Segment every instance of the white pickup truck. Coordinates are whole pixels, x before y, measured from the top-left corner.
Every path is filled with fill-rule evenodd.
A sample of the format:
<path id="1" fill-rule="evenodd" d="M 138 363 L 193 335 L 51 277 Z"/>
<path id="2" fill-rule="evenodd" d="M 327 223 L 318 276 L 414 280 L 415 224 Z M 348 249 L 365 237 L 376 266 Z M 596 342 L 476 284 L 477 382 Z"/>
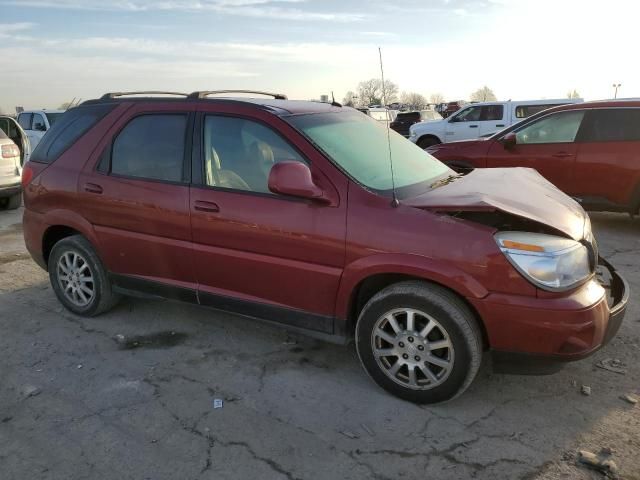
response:
<path id="1" fill-rule="evenodd" d="M 44 135 L 59 118 L 64 114 L 64 110 L 30 110 L 19 113 L 17 120 L 19 124 L 26 133 L 33 151 Z"/>
<path id="2" fill-rule="evenodd" d="M 584 102 L 582 99 L 555 99 L 551 100 L 537 100 L 475 103 L 466 105 L 455 113 L 443 120 L 417 123 L 411 126 L 409 132 L 409 139 L 423 149 L 438 144 L 461 140 L 470 140 L 490 135 L 510 126 L 540 111 L 559 105 Z"/>

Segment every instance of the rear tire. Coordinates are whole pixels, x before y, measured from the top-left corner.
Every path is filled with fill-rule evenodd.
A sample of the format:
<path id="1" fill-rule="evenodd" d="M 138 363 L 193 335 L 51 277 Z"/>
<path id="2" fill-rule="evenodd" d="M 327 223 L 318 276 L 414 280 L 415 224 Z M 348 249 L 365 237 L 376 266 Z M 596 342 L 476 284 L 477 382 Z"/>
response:
<path id="1" fill-rule="evenodd" d="M 18 193 L 8 198 L 7 203 L 7 209 L 10 210 L 14 210 L 19 208 L 22 204 L 22 193 Z"/>
<path id="2" fill-rule="evenodd" d="M 397 397 L 416 403 L 435 403 L 453 399 L 465 391 L 476 376 L 481 362 L 482 352 L 482 336 L 473 314 L 465 303 L 451 291 L 433 284 L 417 281 L 408 281 L 392 285 L 379 292 L 370 299 L 361 311 L 356 327 L 356 345 L 359 358 L 365 370 L 377 384 Z"/>
<path id="3" fill-rule="evenodd" d="M 90 242 L 81 235 L 74 235 L 58 241 L 53 247 L 49 257 L 48 268 L 51 285 L 59 300 L 68 310 L 76 314 L 89 317 L 96 316 L 109 310 L 118 302 L 119 296 L 113 292 L 107 273 Z"/>
<path id="4" fill-rule="evenodd" d="M 418 140 L 417 144 L 420 148 L 425 149 L 432 146 L 437 145 L 441 143 L 437 138 L 429 136 L 425 137 L 423 137 Z"/>

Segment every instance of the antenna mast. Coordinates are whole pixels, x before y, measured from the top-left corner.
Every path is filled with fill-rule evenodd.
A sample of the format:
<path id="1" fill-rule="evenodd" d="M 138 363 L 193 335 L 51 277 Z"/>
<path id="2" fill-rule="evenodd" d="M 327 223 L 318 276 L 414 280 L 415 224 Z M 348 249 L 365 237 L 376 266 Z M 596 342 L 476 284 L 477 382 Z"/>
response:
<path id="1" fill-rule="evenodd" d="M 387 138 L 389 157 L 391 175 L 392 189 L 392 206 L 396 207 L 400 204 L 396 193 L 395 182 L 392 155 L 390 139 L 390 116 L 387 107 L 386 91 L 385 84 L 383 66 L 381 49 L 379 46 L 379 57 L 381 74 L 382 86 L 382 98 L 384 106 L 386 110 L 387 116 Z"/>

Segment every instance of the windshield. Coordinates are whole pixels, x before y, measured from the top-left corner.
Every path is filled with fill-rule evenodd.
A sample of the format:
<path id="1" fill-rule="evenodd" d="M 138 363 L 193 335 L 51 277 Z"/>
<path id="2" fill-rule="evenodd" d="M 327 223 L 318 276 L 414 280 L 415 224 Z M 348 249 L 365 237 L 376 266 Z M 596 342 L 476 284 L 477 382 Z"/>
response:
<path id="1" fill-rule="evenodd" d="M 374 120 L 355 111 L 346 112 L 302 115 L 289 117 L 288 121 L 301 131 L 319 147 L 340 167 L 355 180 L 366 187 L 379 192 L 390 193 L 392 188 L 391 171 L 389 158 L 389 143 L 392 154 L 395 185 L 397 189 L 413 186 L 419 187 L 423 192 L 435 179 L 454 173 L 448 167 L 391 129 L 387 142 L 387 128 Z M 415 194 L 413 191 L 397 192 L 402 196 Z"/>
<path id="2" fill-rule="evenodd" d="M 57 121 L 59 119 L 62 117 L 63 113 L 45 113 L 46 116 L 49 122 L 50 126 L 53 126 Z"/>

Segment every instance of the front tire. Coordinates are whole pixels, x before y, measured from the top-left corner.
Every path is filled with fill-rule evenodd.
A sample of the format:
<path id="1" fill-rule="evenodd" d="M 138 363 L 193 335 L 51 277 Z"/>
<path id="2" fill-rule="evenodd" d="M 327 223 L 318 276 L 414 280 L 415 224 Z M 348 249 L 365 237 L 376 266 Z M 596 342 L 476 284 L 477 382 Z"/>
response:
<path id="1" fill-rule="evenodd" d="M 113 291 L 105 269 L 90 243 L 82 235 L 74 235 L 63 239 L 55 244 L 49 256 L 48 267 L 51 285 L 59 300 L 67 309 L 76 314 L 89 317 L 98 315 L 107 311 L 115 305 L 119 298 Z"/>
<path id="2" fill-rule="evenodd" d="M 473 314 L 465 303 L 455 293 L 436 285 L 418 281 L 406 281 L 389 286 L 372 297 L 362 309 L 356 327 L 356 347 L 361 363 L 371 378 L 380 386 L 397 397 L 416 403 L 435 403 L 453 399 L 465 391 L 476 376 L 481 362 L 482 352 L 482 336 Z"/>
<path id="3" fill-rule="evenodd" d="M 420 148 L 425 149 L 432 146 L 437 145 L 441 143 L 437 138 L 429 136 L 425 136 L 427 137 L 423 137 L 418 140 L 417 144 Z"/>

